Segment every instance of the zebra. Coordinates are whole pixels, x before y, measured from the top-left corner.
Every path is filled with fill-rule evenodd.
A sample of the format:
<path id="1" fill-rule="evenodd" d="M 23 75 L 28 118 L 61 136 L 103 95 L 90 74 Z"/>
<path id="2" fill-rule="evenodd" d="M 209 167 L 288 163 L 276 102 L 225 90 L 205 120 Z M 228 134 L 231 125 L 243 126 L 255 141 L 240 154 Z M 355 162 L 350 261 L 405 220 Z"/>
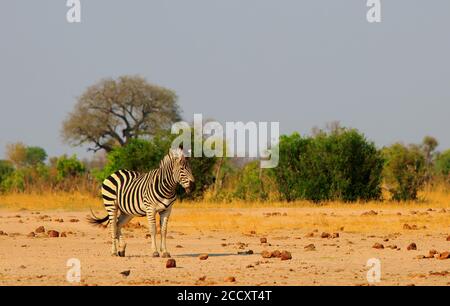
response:
<path id="1" fill-rule="evenodd" d="M 111 255 L 124 257 L 126 245 L 123 238 L 121 228 L 129 222 L 133 217 L 144 216 L 148 219 L 151 238 L 152 257 L 159 257 L 156 241 L 156 213 L 160 214 L 160 233 L 161 237 L 160 248 L 163 257 L 170 257 L 170 253 L 167 251 L 166 242 L 167 227 L 173 204 L 176 199 L 176 188 L 179 183 L 188 194 L 195 189 L 195 181 L 189 160 L 181 148 L 169 149 L 169 153 L 161 160 L 158 168 L 147 173 L 125 170 L 117 170 L 102 182 L 102 195 L 105 208 L 107 212 L 107 216 L 103 218 L 97 218 L 91 210 L 92 216 L 88 216 L 88 221 L 94 225 L 109 224 L 112 241 Z"/>

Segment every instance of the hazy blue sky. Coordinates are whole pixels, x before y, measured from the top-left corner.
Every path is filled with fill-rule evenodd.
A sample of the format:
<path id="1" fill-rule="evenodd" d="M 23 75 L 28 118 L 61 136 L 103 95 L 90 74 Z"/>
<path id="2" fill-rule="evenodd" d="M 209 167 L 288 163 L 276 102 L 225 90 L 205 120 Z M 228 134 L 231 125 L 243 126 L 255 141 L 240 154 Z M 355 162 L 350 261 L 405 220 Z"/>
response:
<path id="1" fill-rule="evenodd" d="M 0 157 L 4 155 L 5 143 L 19 141 L 44 147 L 50 155 L 77 153 L 87 157 L 86 149 L 76 149 L 63 145 L 60 136 L 61 123 L 85 88 L 103 78 L 125 74 L 140 74 L 150 81 L 176 90 L 185 120 L 191 121 L 195 112 L 222 121 L 280 121 L 281 133 L 290 133 L 295 130 L 305 134 L 314 126 L 324 126 L 326 122 L 338 120 L 347 126 L 357 127 L 380 146 L 398 141 L 419 142 L 427 133 L 436 136 L 441 142 L 441 149 L 450 148 L 450 35 L 450 0 L 421 1 L 407 0 L 382 1 L 382 23 L 370 25 L 366 20 L 366 0 L 291 0 L 172 0 L 142 1 L 82 0 L 82 24 L 67 24 L 65 0 L 1 0 L 0 7 Z"/>

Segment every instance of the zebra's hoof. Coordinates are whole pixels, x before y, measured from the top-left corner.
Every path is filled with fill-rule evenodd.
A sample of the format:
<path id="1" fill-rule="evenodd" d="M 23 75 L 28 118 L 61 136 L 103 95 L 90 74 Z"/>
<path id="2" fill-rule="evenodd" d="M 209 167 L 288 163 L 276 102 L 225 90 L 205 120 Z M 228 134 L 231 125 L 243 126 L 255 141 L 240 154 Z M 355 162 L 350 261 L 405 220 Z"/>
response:
<path id="1" fill-rule="evenodd" d="M 153 252 L 152 257 L 160 257 L 160 254 L 157 252 Z"/>
<path id="2" fill-rule="evenodd" d="M 118 254 L 119 257 L 125 257 L 125 251 L 119 251 Z"/>
<path id="3" fill-rule="evenodd" d="M 171 257 L 170 253 L 166 252 L 165 251 L 162 255 L 163 258 L 170 258 Z"/>

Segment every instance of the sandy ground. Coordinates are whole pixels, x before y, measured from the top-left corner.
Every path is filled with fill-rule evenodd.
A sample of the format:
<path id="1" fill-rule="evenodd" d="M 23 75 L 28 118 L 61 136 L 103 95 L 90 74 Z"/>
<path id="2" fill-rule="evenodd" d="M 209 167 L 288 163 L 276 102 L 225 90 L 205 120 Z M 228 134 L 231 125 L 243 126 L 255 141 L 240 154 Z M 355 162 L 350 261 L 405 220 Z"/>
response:
<path id="1" fill-rule="evenodd" d="M 166 258 L 152 258 L 144 219 L 135 219 L 133 225 L 124 230 L 128 244 L 126 258 L 110 256 L 109 230 L 90 226 L 85 220 L 87 212 L 48 212 L 0 210 L 0 230 L 7 234 L 0 235 L 0 285 L 364 285 L 368 284 L 366 263 L 371 258 L 379 258 L 381 265 L 381 282 L 374 285 L 450 285 L 450 259 L 418 259 L 418 255 L 428 255 L 429 250 L 435 249 L 439 252 L 450 251 L 450 242 L 446 239 L 450 233 L 450 211 L 446 212 L 449 223 L 440 230 L 405 230 L 371 234 L 339 231 L 339 238 L 321 238 L 322 229 L 284 229 L 261 233 L 253 232 L 244 233 L 239 230 L 227 229 L 196 230 L 179 224 L 175 221 L 169 223 L 168 248 L 176 262 L 177 268 L 166 269 Z M 67 262 L 71 258 L 78 258 L 81 264 L 81 283 L 70 283 L 66 280 Z M 266 259 L 260 255 L 263 250 L 288 250 L 292 255 L 291 261 L 274 258 Z M 45 232 L 34 237 L 28 237 L 29 233 L 35 231 L 41 225 L 47 230 L 65 231 L 67 237 L 49 238 Z M 274 209 L 234 209 L 232 214 L 244 215 L 249 213 L 262 215 Z M 288 214 L 303 208 L 277 209 Z M 407 246 L 414 241 L 418 250 L 407 250 Z M 313 208 L 304 208 L 304 213 L 320 213 Z M 315 244 L 316 251 L 304 250 L 308 244 Z M 199 254 L 210 254 L 207 260 L 199 260 Z M 384 244 L 384 249 L 372 248 L 375 243 Z M 187 209 L 178 207 L 179 219 Z M 266 245 L 259 242 L 262 237 L 268 238 Z M 254 253 L 247 255 L 237 254 L 250 250 Z M 126 277 L 120 273 L 128 270 L 130 274 Z M 234 282 L 225 281 L 230 276 L 235 278 Z M 389 245 L 396 245 L 399 249 L 389 249 Z M 337 213 L 346 214 L 348 210 L 343 209 Z M 136 221 L 140 222 L 143 226 L 136 225 Z M 352 211 L 356 216 L 361 213 Z M 439 214 L 437 210 L 431 213 Z M 282 217 L 277 217 L 282 222 Z"/>

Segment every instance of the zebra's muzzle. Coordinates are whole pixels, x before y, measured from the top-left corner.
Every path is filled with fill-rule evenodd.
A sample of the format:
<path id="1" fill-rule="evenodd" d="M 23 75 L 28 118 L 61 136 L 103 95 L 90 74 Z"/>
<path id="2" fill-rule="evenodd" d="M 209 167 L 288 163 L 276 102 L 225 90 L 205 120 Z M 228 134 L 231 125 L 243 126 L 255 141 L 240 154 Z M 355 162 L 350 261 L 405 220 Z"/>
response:
<path id="1" fill-rule="evenodd" d="M 189 186 L 185 188 L 186 193 L 188 193 L 188 194 L 195 190 L 195 182 L 191 181 L 189 182 Z"/>

